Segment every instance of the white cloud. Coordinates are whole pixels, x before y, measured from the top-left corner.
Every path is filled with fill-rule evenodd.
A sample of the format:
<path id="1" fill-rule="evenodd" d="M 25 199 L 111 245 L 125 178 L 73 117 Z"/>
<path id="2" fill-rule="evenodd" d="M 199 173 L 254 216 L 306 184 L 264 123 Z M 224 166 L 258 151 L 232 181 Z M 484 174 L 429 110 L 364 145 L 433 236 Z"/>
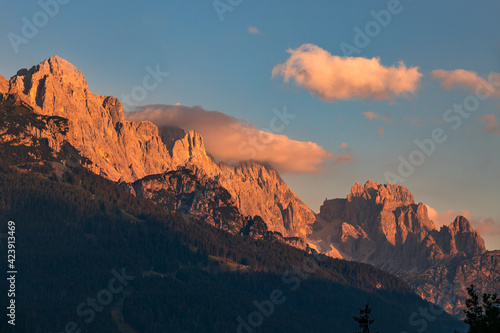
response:
<path id="1" fill-rule="evenodd" d="M 397 66 L 385 67 L 380 62 L 380 58 L 344 57 L 333 55 L 318 46 L 311 44 L 305 44 L 296 49 L 287 51 L 291 55 L 285 63 L 275 66 L 272 72 L 273 77 L 281 75 L 286 83 L 293 79 L 297 85 L 303 87 L 321 99 L 329 101 L 346 100 L 358 98 L 381 100 L 391 99 L 401 96 L 405 96 L 416 91 L 420 83 L 422 74 L 418 72 L 418 67 L 407 68 L 402 61 Z"/>

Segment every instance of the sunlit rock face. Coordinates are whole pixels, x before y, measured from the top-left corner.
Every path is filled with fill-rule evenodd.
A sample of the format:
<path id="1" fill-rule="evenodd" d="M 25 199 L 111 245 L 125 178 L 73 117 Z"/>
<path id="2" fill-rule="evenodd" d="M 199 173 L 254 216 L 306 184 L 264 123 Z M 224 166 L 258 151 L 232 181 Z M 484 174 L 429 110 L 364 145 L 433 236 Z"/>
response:
<path id="1" fill-rule="evenodd" d="M 94 172 L 114 181 L 133 183 L 150 175 L 161 174 L 187 167 L 200 179 L 209 178 L 216 181 L 228 191 L 242 216 L 261 216 L 270 231 L 280 233 L 285 237 L 305 237 L 311 230 L 311 226 L 315 221 L 315 215 L 289 188 L 274 169 L 269 165 L 253 161 L 243 162 L 236 165 L 217 163 L 207 154 L 202 136 L 194 131 L 186 131 L 176 128 L 158 128 L 149 121 L 125 121 L 123 107 L 119 100 L 111 96 L 101 96 L 92 94 L 82 73 L 66 60 L 54 56 L 34 67 L 21 70 L 8 81 L 0 76 L 0 92 L 2 100 L 9 97 L 30 108 L 50 126 L 42 125 L 43 129 L 36 129 L 27 125 L 22 143 L 34 145 L 33 136 L 40 140 L 46 140 L 56 155 L 66 154 L 62 147 L 65 142 L 77 149 L 89 162 L 84 165 Z M 65 129 L 58 128 L 51 117 L 60 117 Z M 4 141 L 19 139 L 17 136 L 5 137 Z"/>
<path id="2" fill-rule="evenodd" d="M 443 306 L 448 313 L 460 316 L 465 306 L 466 288 L 473 282 L 483 292 L 494 292 L 500 289 L 500 252 L 487 252 L 482 238 L 465 217 L 459 216 L 449 225 L 436 229 L 434 223 L 429 218 L 426 204 L 415 203 L 413 195 L 403 186 L 389 184 L 385 185 L 369 181 L 363 185 L 355 183 L 346 199 L 325 200 L 321 207 L 314 233 L 309 236 L 309 240 L 321 245 L 324 253 L 337 257 L 369 263 L 387 271 L 397 274 L 410 284 L 422 298 Z"/>
<path id="3" fill-rule="evenodd" d="M 123 120 L 123 107 L 119 100 L 110 96 L 100 96 L 91 93 L 84 77 L 73 65 L 61 58 L 54 56 L 27 70 L 22 68 L 10 81 L 9 94 L 16 95 L 38 114 L 49 116 L 59 116 L 69 120 L 69 129 L 65 140 L 93 163 L 88 167 L 94 172 L 112 180 L 132 181 L 150 174 L 162 172 L 172 167 L 171 159 L 162 141 L 158 135 L 158 130 L 151 122 L 131 122 Z"/>
<path id="4" fill-rule="evenodd" d="M 357 183 L 352 187 L 351 192 L 346 199 L 326 200 L 320 209 L 321 220 L 331 223 L 333 232 L 329 235 L 329 240 L 345 257 L 353 260 L 367 262 L 393 273 L 406 272 L 418 272 L 426 269 L 445 257 L 459 253 L 463 253 L 467 256 L 472 256 L 486 252 L 484 242 L 478 233 L 472 229 L 469 222 L 463 217 L 459 217 L 449 226 L 437 231 L 433 222 L 428 217 L 427 207 L 422 203 L 415 203 L 413 195 L 404 186 L 389 184 L 385 185 L 369 181 L 362 185 Z"/>

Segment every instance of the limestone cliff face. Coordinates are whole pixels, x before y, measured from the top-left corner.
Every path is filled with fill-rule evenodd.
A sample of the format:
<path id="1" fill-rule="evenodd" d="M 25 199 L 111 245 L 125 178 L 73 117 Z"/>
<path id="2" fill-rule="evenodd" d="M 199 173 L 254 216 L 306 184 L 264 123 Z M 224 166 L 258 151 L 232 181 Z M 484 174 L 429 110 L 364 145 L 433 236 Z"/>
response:
<path id="1" fill-rule="evenodd" d="M 287 237 L 268 229 L 268 225 L 259 214 L 242 214 L 235 199 L 218 180 L 219 176 L 213 178 L 205 174 L 201 169 L 193 170 L 188 167 L 184 167 L 177 170 L 155 175 L 148 176 L 131 184 L 121 183 L 122 187 L 137 196 L 147 198 L 165 207 L 169 210 L 184 214 L 185 219 L 189 222 L 191 218 L 197 218 L 229 233 L 245 235 L 255 238 L 262 238 L 284 242 L 302 249 L 306 249 L 306 244 L 301 237 Z"/>
<path id="2" fill-rule="evenodd" d="M 388 184 L 384 185 L 369 181 L 364 186 L 358 183 L 353 186 L 350 193 L 347 198 L 346 207 L 346 219 L 352 223 L 360 226 L 369 233 L 375 242 L 387 242 L 395 246 L 398 244 L 404 244 L 409 234 L 414 234 L 423 239 L 426 233 L 434 228 L 434 224 L 428 219 L 425 205 L 421 204 L 415 204 L 413 196 L 407 189 L 401 186 Z M 417 224 L 414 220 L 418 220 Z M 372 223 L 376 221 L 379 223 Z"/>
<path id="3" fill-rule="evenodd" d="M 285 237 L 297 237 L 305 238 L 315 220 L 315 215 L 288 187 L 272 167 L 256 162 L 244 162 L 235 166 L 215 163 L 205 150 L 203 139 L 197 132 L 168 128 L 159 129 L 150 122 L 125 121 L 122 103 L 114 97 L 92 94 L 82 73 L 64 59 L 54 56 L 28 70 L 22 69 L 8 81 L 0 76 L 0 101 L 22 105 L 27 109 L 26 113 L 40 121 L 38 128 L 29 123 L 23 125 L 23 131 L 13 132 L 10 123 L 0 124 L 1 143 L 9 145 L 24 145 L 29 148 L 45 146 L 30 153 L 36 158 L 47 157 L 48 150 L 52 150 L 52 157 L 64 158 L 65 151 L 62 147 L 66 144 L 72 145 L 88 162 L 85 166 L 94 172 L 112 180 L 131 184 L 144 179 L 144 184 L 152 188 L 156 187 L 148 176 L 159 175 L 185 168 L 191 170 L 200 182 L 210 179 L 226 189 L 231 196 L 235 206 L 245 218 L 259 216 L 263 219 L 271 232 L 279 232 Z M 17 114 L 17 123 L 23 123 L 27 116 Z M 13 116 L 7 112 L 2 112 L 6 119 Z M 207 216 L 200 205 L 200 215 Z M 166 187 L 164 182 L 156 186 Z"/>
<path id="4" fill-rule="evenodd" d="M 251 161 L 244 161 L 232 166 L 225 163 L 215 163 L 207 154 L 205 150 L 202 137 L 197 132 L 189 132 L 186 137 L 173 143 L 172 160 L 174 165 L 183 165 L 193 170 L 202 177 L 207 176 L 217 180 L 221 186 L 225 188 L 234 200 L 234 204 L 243 216 L 260 216 L 266 223 L 269 230 L 280 233 L 285 237 L 298 237 L 305 238 L 311 231 L 311 227 L 316 221 L 315 215 L 295 194 L 286 184 L 275 169 L 268 164 Z M 160 132 L 166 131 L 160 127 Z"/>
<path id="5" fill-rule="evenodd" d="M 287 186 L 276 171 L 268 165 L 252 161 L 244 162 L 233 165 L 229 165 L 222 163 L 217 164 L 202 151 L 189 144 L 195 142 L 201 143 L 201 137 L 195 138 L 189 136 L 189 132 L 184 139 L 176 142 L 173 151 L 173 160 L 182 159 L 182 154 L 188 150 L 192 151 L 190 160 L 182 166 L 190 169 L 198 179 L 209 179 L 216 180 L 218 184 L 228 192 L 232 199 L 232 203 L 243 216 L 252 217 L 259 216 L 264 220 L 269 231 L 278 232 L 284 237 L 299 237 L 305 239 L 315 221 L 315 215 Z M 151 181 L 150 176 L 135 182 L 133 187 L 142 186 L 147 182 L 149 187 L 154 186 L 152 182 L 160 182 L 156 179 Z M 166 189 L 175 190 L 175 184 L 163 182 L 156 185 Z"/>
<path id="6" fill-rule="evenodd" d="M 158 128 L 149 122 L 131 122 L 123 120 L 123 107 L 118 99 L 108 96 L 100 96 L 92 94 L 88 88 L 85 78 L 72 64 L 61 58 L 54 56 L 28 70 L 22 69 L 10 80 L 8 94 L 17 96 L 38 114 L 48 116 L 59 116 L 69 120 L 69 129 L 65 140 L 78 150 L 84 156 L 92 161 L 91 170 L 112 180 L 132 181 L 150 174 L 158 173 L 168 170 L 172 165 L 166 148 L 158 135 Z"/>
<path id="7" fill-rule="evenodd" d="M 442 226 L 439 232 L 433 231 L 432 235 L 439 245 L 442 250 L 445 254 L 454 255 L 462 252 L 469 256 L 479 255 L 486 251 L 484 241 L 478 232 L 473 229 L 469 221 L 465 218 L 459 215 L 450 226 Z"/>
<path id="8" fill-rule="evenodd" d="M 304 238 L 311 232 L 311 228 L 316 219 L 314 213 L 295 195 L 281 178 L 276 170 L 269 165 L 251 161 L 246 161 L 233 166 L 224 164 L 220 164 L 220 182 L 236 199 L 236 203 L 242 214 L 253 216 L 257 215 L 261 216 L 268 225 L 269 230 L 280 232 L 283 236 L 293 237 L 295 236 Z"/>
<path id="9" fill-rule="evenodd" d="M 467 220 L 463 217 L 459 217 L 448 227 L 443 227 L 440 231 L 436 230 L 433 222 L 429 219 L 426 206 L 421 203 L 415 203 L 413 195 L 404 187 L 390 184 L 384 185 L 369 181 L 364 186 L 358 183 L 353 186 L 347 199 L 326 200 L 320 210 L 320 218 L 330 224 L 331 231 L 326 241 L 336 247 L 345 258 L 366 262 L 393 273 L 417 271 L 423 271 L 446 257 L 460 253 L 469 257 L 484 253 L 485 249 L 484 242 L 478 233 L 474 231 Z M 314 233 L 311 238 L 315 237 Z"/>
<path id="10" fill-rule="evenodd" d="M 318 245 L 322 251 L 332 256 L 369 263 L 389 272 L 394 273 L 410 284 L 421 297 L 443 307 L 448 313 L 460 316 L 465 307 L 466 289 L 471 283 L 475 284 L 481 292 L 497 292 L 500 287 L 500 251 L 487 252 L 482 238 L 465 217 L 459 216 L 448 226 L 444 226 L 438 231 L 428 216 L 426 205 L 420 203 L 416 204 L 412 194 L 402 186 L 389 184 L 385 185 L 369 181 L 365 185 L 355 184 L 346 199 L 326 200 L 321 207 L 318 222 L 315 226 L 315 231 L 308 239 Z"/>
<path id="11" fill-rule="evenodd" d="M 0 94 L 7 94 L 9 89 L 9 83 L 6 78 L 1 75 L 0 76 Z"/>
<path id="12" fill-rule="evenodd" d="M 243 216 L 253 217 L 260 216 L 265 222 L 269 231 L 281 233 L 285 237 L 300 237 L 305 239 L 306 235 L 310 233 L 312 224 L 316 221 L 314 214 L 291 190 L 281 178 L 276 170 L 267 164 L 251 161 L 242 162 L 235 165 L 230 165 L 223 163 L 216 163 L 207 155 L 201 135 L 191 130 L 181 139 L 174 142 L 171 153 L 172 165 L 185 167 L 193 171 L 195 175 L 201 179 L 207 177 L 215 180 L 230 194 L 234 201 L 234 205 Z M 160 132 L 165 131 L 160 128 Z"/>

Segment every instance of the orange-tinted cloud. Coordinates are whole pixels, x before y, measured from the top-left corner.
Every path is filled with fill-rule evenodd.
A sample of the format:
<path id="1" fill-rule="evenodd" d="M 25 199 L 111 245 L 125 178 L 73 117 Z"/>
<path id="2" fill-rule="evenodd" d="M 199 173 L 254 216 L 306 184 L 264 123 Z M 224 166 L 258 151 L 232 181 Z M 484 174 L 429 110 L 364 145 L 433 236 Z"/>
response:
<path id="1" fill-rule="evenodd" d="M 345 142 L 343 142 L 339 148 L 339 150 L 345 150 L 350 149 L 349 145 Z"/>
<path id="2" fill-rule="evenodd" d="M 465 88 L 476 94 L 487 95 L 496 97 L 500 97 L 500 73 L 491 72 L 486 79 L 481 78 L 476 72 L 459 69 L 450 71 L 439 69 L 431 72 L 431 75 L 435 78 L 440 80 L 443 88 L 447 90 L 456 87 Z"/>
<path id="3" fill-rule="evenodd" d="M 358 98 L 379 100 L 392 99 L 399 96 L 405 96 L 416 91 L 421 80 L 422 74 L 418 72 L 418 67 L 407 68 L 402 61 L 397 66 L 385 67 L 380 62 L 380 58 L 344 57 L 333 55 L 327 51 L 313 44 L 305 44 L 296 49 L 286 51 L 291 54 L 287 61 L 274 67 L 272 73 L 273 77 L 281 75 L 286 83 L 293 79 L 297 85 L 303 87 L 321 99 L 329 101 L 346 100 Z"/>
<path id="4" fill-rule="evenodd" d="M 392 116 L 386 112 L 387 113 L 382 114 L 382 116 L 372 111 L 367 111 L 369 112 L 363 112 L 363 114 L 366 118 L 370 120 L 379 119 L 386 123 L 387 124 L 392 124 L 393 120 Z"/>
<path id="5" fill-rule="evenodd" d="M 385 132 L 383 127 L 381 126 L 380 125 L 378 132 L 378 133 L 381 137 L 385 137 Z"/>
<path id="6" fill-rule="evenodd" d="M 459 215 L 463 216 L 468 219 L 474 229 L 479 232 L 483 236 L 500 235 L 500 221 L 496 221 L 492 218 L 472 217 L 470 210 L 462 210 L 459 212 L 450 209 L 446 213 L 440 214 L 430 206 L 426 205 L 428 211 L 428 215 L 430 219 L 434 221 L 437 229 L 443 226 L 449 226 L 455 219 Z"/>
<path id="7" fill-rule="evenodd" d="M 233 162 L 251 159 L 268 162 L 279 171 L 285 173 L 316 173 L 322 171 L 331 159 L 336 164 L 338 156 L 334 155 L 315 143 L 311 142 L 305 142 L 293 140 L 284 135 L 278 133 L 286 129 L 286 124 L 292 121 L 283 116 L 284 122 L 277 115 L 287 114 L 278 110 L 269 117 L 269 128 L 274 129 L 275 133 L 270 130 L 262 131 L 240 120 L 217 111 L 208 111 L 198 106 L 190 107 L 179 105 L 151 105 L 140 109 L 140 111 L 126 114 L 127 120 L 148 120 L 159 126 L 172 126 L 179 127 L 185 130 L 196 130 L 203 136 L 207 152 L 211 154 L 216 160 L 221 161 Z"/>
<path id="8" fill-rule="evenodd" d="M 370 111 L 368 112 L 363 112 L 363 114 L 366 118 L 371 120 L 379 118 L 379 115 L 374 112 Z"/>
<path id="9" fill-rule="evenodd" d="M 336 154 L 334 157 L 334 165 L 336 165 L 344 163 L 351 162 L 355 161 L 355 159 L 352 155 L 352 148 L 345 142 L 343 142 L 338 149 L 337 148 Z"/>
<path id="10" fill-rule="evenodd" d="M 441 214 L 436 211 L 436 210 L 431 207 L 427 205 L 426 205 L 428 212 L 428 217 L 434 222 L 437 229 L 438 229 L 442 226 L 447 226 L 451 224 L 455 219 L 458 215 L 464 216 L 465 218 L 469 219 L 470 217 L 470 211 L 468 210 L 461 210 L 460 212 L 456 212 L 456 211 L 451 209 L 446 212 L 447 213 Z"/>
<path id="11" fill-rule="evenodd" d="M 248 32 L 252 34 L 260 34 L 260 30 L 257 27 L 251 26 L 248 27 Z"/>
<path id="12" fill-rule="evenodd" d="M 497 120 L 496 116 L 492 114 L 488 114 L 478 119 L 480 120 L 477 121 L 484 123 L 485 125 L 485 129 L 484 127 L 483 132 L 487 133 L 491 133 L 495 135 L 500 136 L 500 127 Z"/>
<path id="13" fill-rule="evenodd" d="M 484 236 L 485 235 L 489 236 L 493 235 L 495 236 L 500 235 L 500 221 L 495 221 L 494 219 L 490 218 L 472 218 L 470 221 L 472 225 L 480 234 Z"/>

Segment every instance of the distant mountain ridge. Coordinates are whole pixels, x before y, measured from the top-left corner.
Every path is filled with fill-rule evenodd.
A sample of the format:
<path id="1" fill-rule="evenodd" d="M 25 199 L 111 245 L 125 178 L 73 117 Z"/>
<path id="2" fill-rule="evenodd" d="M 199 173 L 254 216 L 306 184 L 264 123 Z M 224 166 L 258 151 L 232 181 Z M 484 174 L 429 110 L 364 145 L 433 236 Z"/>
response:
<path id="1" fill-rule="evenodd" d="M 330 243 L 349 259 L 370 263 L 387 271 L 395 273 L 402 272 L 417 272 L 428 268 L 438 261 L 447 257 L 462 252 L 467 256 L 479 255 L 486 251 L 484 241 L 477 231 L 473 230 L 469 222 L 466 218 L 459 216 L 452 224 L 437 231 L 434 224 L 428 217 L 427 207 L 422 203 L 415 203 L 413 195 L 404 186 L 389 184 L 383 185 L 379 183 L 369 181 L 362 185 L 357 183 L 352 187 L 351 192 L 346 199 L 326 200 L 321 207 L 319 217 L 328 223 L 323 225 L 336 229 L 329 236 Z"/>
<path id="2" fill-rule="evenodd" d="M 425 299 L 442 305 L 449 313 L 462 316 L 461 310 L 465 308 L 466 288 L 473 282 L 481 292 L 495 292 L 500 290 L 500 265 L 492 264 L 500 262 L 500 252 L 486 250 L 484 240 L 465 217 L 459 215 L 449 226 L 442 226 L 438 231 L 428 215 L 427 206 L 422 203 L 415 203 L 414 198 L 410 191 L 403 186 L 390 184 L 381 184 L 368 180 L 364 185 L 355 183 L 346 199 L 338 199 L 326 200 L 321 207 L 318 219 L 313 232 L 308 238 L 309 243 L 320 251 L 335 257 L 368 263 L 399 276 L 415 288 L 418 294 Z"/>
<path id="3" fill-rule="evenodd" d="M 27 134 L 26 136 L 46 140 L 54 155 L 64 153 L 63 144 L 68 143 L 90 162 L 84 165 L 95 173 L 114 181 L 130 183 L 136 182 L 148 176 L 172 171 L 182 168 L 189 168 L 199 176 L 215 179 L 226 189 L 234 199 L 234 204 L 243 216 L 253 217 L 260 216 L 265 222 L 270 231 L 279 233 L 286 237 L 299 237 L 305 239 L 315 221 L 315 215 L 288 187 L 278 174 L 271 166 L 253 161 L 242 162 L 234 166 L 222 163 L 218 164 L 206 153 L 202 136 L 194 131 L 184 132 L 178 129 L 166 128 L 159 129 L 149 121 L 136 122 L 124 120 L 123 105 L 115 97 L 94 95 L 89 90 L 84 76 L 69 62 L 57 56 L 53 56 L 28 70 L 22 69 L 8 81 L 2 77 L 0 81 L 0 92 L 5 100 L 9 98 L 32 108 L 36 114 L 49 117 L 60 117 L 66 120 L 64 134 L 54 135 L 61 130 L 53 126 L 48 126 L 45 132 Z M 18 138 L 11 136 L 0 139 L 5 144 L 13 144 Z M 24 131 L 30 132 L 29 125 Z"/>
<path id="4" fill-rule="evenodd" d="M 424 298 L 433 302 L 444 301 L 444 306 L 450 313 L 459 314 L 462 308 L 466 283 L 474 281 L 482 293 L 500 290 L 500 265 L 495 265 L 500 254 L 496 252 L 487 252 L 481 237 L 464 217 L 459 217 L 449 225 L 436 230 L 423 203 L 416 203 L 410 191 L 402 186 L 368 181 L 365 185 L 355 183 L 346 199 L 326 200 L 317 215 L 299 199 L 270 165 L 254 161 L 246 161 L 233 165 L 215 162 L 205 150 L 203 137 L 195 131 L 164 127 L 159 129 L 149 121 L 125 121 L 122 103 L 114 97 L 93 95 L 89 90 L 84 76 L 71 63 L 55 56 L 28 70 L 22 69 L 8 81 L 0 75 L 0 151 L 10 158 L 37 161 L 41 159 L 65 163 L 71 148 L 79 153 L 82 165 L 91 171 L 115 182 L 135 196 L 147 198 L 172 211 L 201 219 L 223 230 L 257 238 L 273 237 L 304 250 L 308 246 L 333 257 L 368 263 L 403 278 Z M 459 300 L 451 303 L 440 290 L 446 284 L 455 284 L 459 288 L 453 292 Z M 475 275 L 470 269 L 472 261 L 474 269 Z"/>

